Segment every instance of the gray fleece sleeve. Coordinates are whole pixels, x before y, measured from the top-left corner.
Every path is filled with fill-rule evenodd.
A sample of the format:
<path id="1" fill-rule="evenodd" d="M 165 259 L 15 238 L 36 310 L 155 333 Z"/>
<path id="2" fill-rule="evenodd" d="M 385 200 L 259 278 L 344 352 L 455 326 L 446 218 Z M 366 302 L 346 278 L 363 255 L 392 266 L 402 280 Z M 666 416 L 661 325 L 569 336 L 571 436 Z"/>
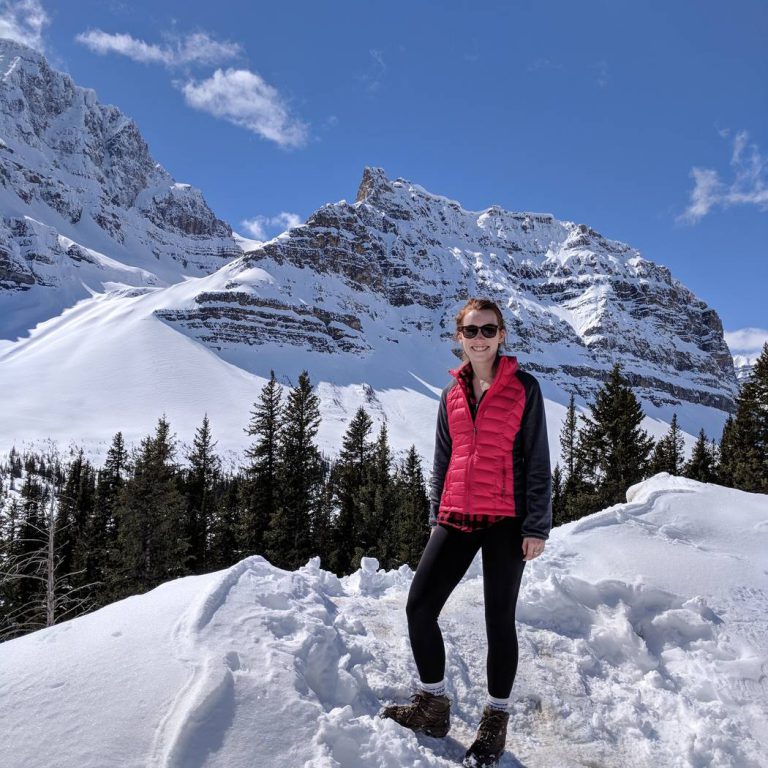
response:
<path id="1" fill-rule="evenodd" d="M 448 387 L 442 393 L 438 413 L 436 430 L 434 458 L 431 478 L 429 524 L 431 528 L 437 525 L 437 517 L 446 474 L 452 451 L 452 442 L 449 430 L 448 423 L 446 398 Z"/>
<path id="2" fill-rule="evenodd" d="M 552 487 L 550 461 L 544 403 L 539 384 L 534 378 L 533 385 L 527 394 L 528 398 L 525 409 L 521 428 L 526 484 L 526 513 L 522 525 L 522 535 L 547 540 L 552 524 Z"/>

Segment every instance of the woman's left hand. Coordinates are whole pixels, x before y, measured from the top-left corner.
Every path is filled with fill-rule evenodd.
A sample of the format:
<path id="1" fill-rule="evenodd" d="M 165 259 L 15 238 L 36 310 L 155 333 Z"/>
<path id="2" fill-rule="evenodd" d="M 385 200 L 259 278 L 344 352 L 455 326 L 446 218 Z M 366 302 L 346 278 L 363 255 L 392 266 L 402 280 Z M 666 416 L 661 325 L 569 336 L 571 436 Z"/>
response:
<path id="1" fill-rule="evenodd" d="M 529 537 L 524 537 L 522 545 L 523 553 L 523 560 L 526 561 L 534 559 L 543 553 L 545 545 L 545 541 L 540 539 Z"/>

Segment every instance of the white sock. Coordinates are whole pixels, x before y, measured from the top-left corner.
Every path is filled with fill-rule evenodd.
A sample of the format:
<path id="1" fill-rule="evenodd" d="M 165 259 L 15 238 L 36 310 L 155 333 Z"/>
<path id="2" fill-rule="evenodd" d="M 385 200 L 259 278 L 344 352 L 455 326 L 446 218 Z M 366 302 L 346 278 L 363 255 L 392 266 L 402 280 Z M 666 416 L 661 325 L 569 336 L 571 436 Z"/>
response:
<path id="1" fill-rule="evenodd" d="M 422 690 L 435 696 L 444 696 L 446 692 L 446 681 L 445 678 L 443 680 L 437 683 L 425 683 L 420 681 L 419 684 Z"/>
<path id="2" fill-rule="evenodd" d="M 491 696 L 489 693 L 488 695 L 486 703 L 490 708 L 505 711 L 509 711 L 509 706 L 510 698 L 498 698 Z"/>

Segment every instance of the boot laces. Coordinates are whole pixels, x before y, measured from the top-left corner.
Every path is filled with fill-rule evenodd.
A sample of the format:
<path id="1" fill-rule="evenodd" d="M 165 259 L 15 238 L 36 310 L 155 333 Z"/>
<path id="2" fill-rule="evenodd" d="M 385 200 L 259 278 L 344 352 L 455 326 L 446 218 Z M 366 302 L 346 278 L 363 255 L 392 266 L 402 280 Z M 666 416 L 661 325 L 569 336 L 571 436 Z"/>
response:
<path id="1" fill-rule="evenodd" d="M 417 691 L 410 696 L 410 699 L 414 706 L 408 710 L 408 722 L 419 713 L 427 699 L 427 697 L 422 693 Z"/>
<path id="2" fill-rule="evenodd" d="M 484 714 L 479 725 L 477 740 L 484 744 L 491 744 L 494 740 L 505 722 L 507 713 L 502 710 L 491 709 L 487 714 Z"/>

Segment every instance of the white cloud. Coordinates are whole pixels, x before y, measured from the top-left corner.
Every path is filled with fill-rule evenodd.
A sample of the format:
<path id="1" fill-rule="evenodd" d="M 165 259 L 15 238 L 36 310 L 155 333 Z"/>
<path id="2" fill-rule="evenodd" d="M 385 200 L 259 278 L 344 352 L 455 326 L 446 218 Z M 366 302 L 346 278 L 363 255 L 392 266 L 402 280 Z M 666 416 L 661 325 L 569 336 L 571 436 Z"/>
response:
<path id="1" fill-rule="evenodd" d="M 684 215 L 687 220 L 694 222 L 706 215 L 723 197 L 723 186 L 716 171 L 709 169 L 694 167 L 691 172 L 694 182 L 694 188 L 691 194 L 691 201 Z"/>
<path id="2" fill-rule="evenodd" d="M 252 219 L 246 219 L 241 222 L 241 225 L 249 235 L 258 240 L 262 241 L 266 239 L 266 233 L 264 223 L 260 220 L 267 217 L 256 217 Z"/>
<path id="3" fill-rule="evenodd" d="M 554 62 L 546 57 L 539 57 L 534 61 L 526 66 L 526 70 L 530 72 L 535 72 L 551 70 L 562 70 L 562 65 Z"/>
<path id="4" fill-rule="evenodd" d="M 339 123 L 339 118 L 335 115 L 332 114 L 327 117 L 322 126 L 326 129 L 330 129 L 336 127 Z"/>
<path id="5" fill-rule="evenodd" d="M 44 46 L 42 36 L 43 30 L 50 20 L 39 0 L 0 0 L 0 37 L 11 39 L 29 46 L 43 52 Z"/>
<path id="6" fill-rule="evenodd" d="M 286 148 L 303 146 L 308 141 L 308 126 L 291 115 L 278 91 L 263 80 L 262 76 L 248 70 L 218 69 L 212 76 L 199 82 L 191 80 L 180 86 L 188 105 L 245 128 Z"/>
<path id="7" fill-rule="evenodd" d="M 733 148 L 730 163 L 733 174 L 730 182 L 723 181 L 716 170 L 706 168 L 694 167 L 690 174 L 694 181 L 694 187 L 691 193 L 689 205 L 677 220 L 694 224 L 718 205 L 724 209 L 734 205 L 755 205 L 761 210 L 768 210 L 768 160 L 761 152 L 757 145 L 749 142 L 749 134 L 742 130 L 737 133 L 733 140 Z M 727 129 L 718 130 L 720 137 L 727 138 L 731 135 Z"/>
<path id="8" fill-rule="evenodd" d="M 370 49 L 369 53 L 377 64 L 382 75 L 386 70 L 386 64 L 385 64 L 382 51 L 375 49 Z"/>
<path id="9" fill-rule="evenodd" d="M 298 226 L 302 224 L 302 219 L 298 214 L 287 212 L 282 212 L 275 216 L 270 217 L 259 215 L 251 219 L 242 220 L 241 224 L 250 235 L 258 240 L 263 240 L 267 239 L 267 229 L 277 229 L 281 232 Z"/>
<path id="10" fill-rule="evenodd" d="M 731 331 L 724 331 L 724 338 L 732 354 L 738 354 L 749 357 L 755 357 L 759 356 L 763 346 L 768 340 L 768 329 L 750 327 Z"/>
<path id="11" fill-rule="evenodd" d="M 230 68 L 226 70 L 217 69 L 211 77 L 198 81 L 189 79 L 185 82 L 175 83 L 184 95 L 187 105 L 243 127 L 286 148 L 303 146 L 308 140 L 308 126 L 293 116 L 276 89 L 265 82 L 261 76 L 248 70 Z M 118 53 L 141 63 L 161 64 L 169 68 L 176 68 L 194 64 L 212 64 L 234 58 L 242 54 L 241 45 L 227 41 L 217 41 L 204 31 L 184 36 L 166 34 L 163 44 L 149 43 L 125 33 L 107 33 L 97 28 L 77 35 L 76 40 L 98 54 Z"/>
<path id="12" fill-rule="evenodd" d="M 169 58 L 169 52 L 154 44 L 150 44 L 123 33 L 108 33 L 101 30 L 90 30 L 76 35 L 76 40 L 98 54 L 105 55 L 109 53 L 118 53 L 143 63 L 167 63 Z"/>
<path id="13" fill-rule="evenodd" d="M 125 33 L 109 33 L 96 29 L 76 35 L 76 40 L 98 54 L 105 55 L 111 53 L 121 54 L 141 63 L 157 63 L 171 68 L 194 64 L 214 64 L 229 60 L 241 54 L 242 50 L 239 44 L 227 41 L 217 41 L 205 32 L 192 33 L 184 36 L 166 35 L 166 42 L 161 45 L 149 43 Z"/>
<path id="14" fill-rule="evenodd" d="M 598 86 L 601 88 L 605 88 L 608 84 L 609 80 L 608 64 L 606 60 L 601 60 L 592 65 L 592 66 L 597 69 L 596 81 Z"/>
<path id="15" fill-rule="evenodd" d="M 373 61 L 369 66 L 369 71 L 357 77 L 365 86 L 366 90 L 372 93 L 376 92 L 380 87 L 387 70 L 382 51 L 375 49 L 369 49 L 369 53 Z"/>

